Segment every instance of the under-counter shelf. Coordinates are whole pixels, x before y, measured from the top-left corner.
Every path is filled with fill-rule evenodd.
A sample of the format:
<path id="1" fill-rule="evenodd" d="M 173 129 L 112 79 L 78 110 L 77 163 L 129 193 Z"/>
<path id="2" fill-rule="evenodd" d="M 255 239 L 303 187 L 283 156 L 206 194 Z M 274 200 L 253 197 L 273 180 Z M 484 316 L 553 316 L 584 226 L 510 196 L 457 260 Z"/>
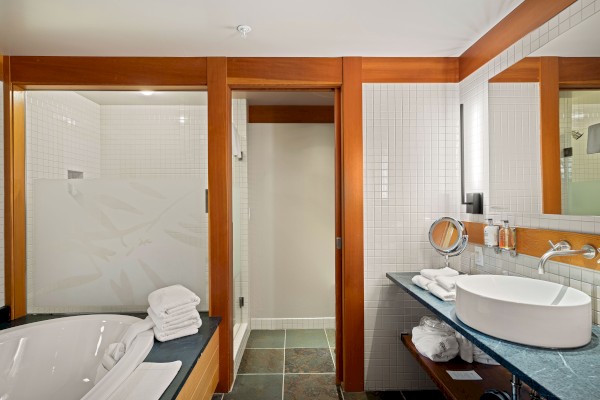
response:
<path id="1" fill-rule="evenodd" d="M 510 394 L 512 389 L 510 382 L 512 375 L 507 369 L 501 366 L 489 365 L 477 363 L 468 363 L 457 357 L 447 362 L 435 362 L 421 355 L 415 347 L 412 341 L 412 336 L 408 334 L 404 334 L 400 337 L 404 345 L 442 392 L 446 399 L 453 400 L 479 400 L 481 395 L 488 389 L 503 390 Z M 483 380 L 453 380 L 447 372 L 448 370 L 453 371 L 475 371 Z M 523 399 L 528 398 L 529 388 L 524 385 L 521 389 L 521 395 Z"/>
<path id="2" fill-rule="evenodd" d="M 430 310 L 445 322 L 491 356 L 505 368 L 547 399 L 580 400 L 600 399 L 600 375 L 598 369 L 600 362 L 600 326 L 592 324 L 592 338 L 589 344 L 580 348 L 568 349 L 546 349 L 517 344 L 488 336 L 462 323 L 456 316 L 454 302 L 445 302 L 413 284 L 411 278 L 418 273 L 401 273 L 393 272 L 386 274 L 389 279 Z"/>

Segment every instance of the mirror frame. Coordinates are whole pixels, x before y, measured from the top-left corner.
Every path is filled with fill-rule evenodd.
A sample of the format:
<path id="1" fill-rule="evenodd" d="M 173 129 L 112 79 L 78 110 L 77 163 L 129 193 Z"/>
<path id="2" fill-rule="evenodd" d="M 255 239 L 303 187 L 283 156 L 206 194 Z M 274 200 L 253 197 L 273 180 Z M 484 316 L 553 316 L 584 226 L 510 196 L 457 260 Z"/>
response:
<path id="1" fill-rule="evenodd" d="M 429 237 L 429 241 L 432 246 L 437 252 L 445 257 L 446 262 L 446 266 L 448 266 L 448 258 L 452 256 L 456 256 L 462 253 L 466 249 L 468 242 L 468 235 L 464 224 L 460 221 L 451 217 L 441 217 L 433 222 L 430 227 L 428 237 Z M 454 225 L 458 233 L 458 238 L 455 245 L 447 249 L 442 248 L 433 242 L 433 230 L 440 222 L 448 222 Z"/>

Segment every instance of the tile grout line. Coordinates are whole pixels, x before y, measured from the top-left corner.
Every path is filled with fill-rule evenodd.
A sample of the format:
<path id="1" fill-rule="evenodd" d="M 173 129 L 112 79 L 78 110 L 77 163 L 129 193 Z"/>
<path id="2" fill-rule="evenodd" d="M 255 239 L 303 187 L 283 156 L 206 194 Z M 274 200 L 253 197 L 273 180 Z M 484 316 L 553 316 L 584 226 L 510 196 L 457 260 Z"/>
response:
<path id="1" fill-rule="evenodd" d="M 287 329 L 285 329 L 284 332 L 284 337 L 283 354 L 282 383 L 282 388 L 281 399 L 284 400 L 285 382 L 285 356 L 287 341 Z"/>

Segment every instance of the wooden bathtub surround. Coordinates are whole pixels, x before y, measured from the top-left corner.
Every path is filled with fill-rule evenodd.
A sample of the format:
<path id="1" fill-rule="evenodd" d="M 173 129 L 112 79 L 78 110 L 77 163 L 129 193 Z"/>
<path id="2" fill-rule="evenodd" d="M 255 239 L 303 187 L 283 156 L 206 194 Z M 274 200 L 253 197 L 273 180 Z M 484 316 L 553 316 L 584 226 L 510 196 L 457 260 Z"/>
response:
<path id="1" fill-rule="evenodd" d="M 517 253 L 536 257 L 540 257 L 550 249 L 549 242 L 550 239 L 554 244 L 561 240 L 565 240 L 569 242 L 573 249 L 580 249 L 583 245 L 588 244 L 593 245 L 596 249 L 600 248 L 600 235 L 572 232 L 543 229 L 516 227 L 517 244 L 516 249 Z M 600 270 L 599 257 L 589 260 L 580 255 L 566 257 L 559 257 L 553 258 L 553 261 L 564 263 L 595 270 Z M 483 246 L 483 230 L 486 224 L 473 222 L 463 222 L 468 230 L 470 243 Z"/>
<path id="2" fill-rule="evenodd" d="M 215 392 L 219 378 L 219 332 L 220 328 L 217 328 L 205 350 L 201 355 L 182 388 L 177 396 L 176 400 L 210 400 Z"/>

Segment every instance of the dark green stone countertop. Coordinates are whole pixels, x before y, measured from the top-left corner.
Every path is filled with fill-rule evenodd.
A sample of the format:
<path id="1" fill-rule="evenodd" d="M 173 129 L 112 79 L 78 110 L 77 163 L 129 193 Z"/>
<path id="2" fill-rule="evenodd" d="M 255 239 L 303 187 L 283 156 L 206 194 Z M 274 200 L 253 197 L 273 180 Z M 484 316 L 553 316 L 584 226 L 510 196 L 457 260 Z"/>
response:
<path id="1" fill-rule="evenodd" d="M 161 396 L 160 400 L 175 400 L 190 373 L 191 373 L 198 359 L 205 349 L 216 330 L 221 320 L 221 317 L 209 317 L 207 313 L 201 312 L 202 325 L 197 334 L 165 342 L 160 342 L 155 339 L 153 347 L 144 362 L 170 362 L 178 360 L 182 361 L 182 366 L 170 385 Z M 45 320 L 76 315 L 79 314 L 30 314 L 9 322 L 0 324 L 0 330 Z M 120 313 L 144 319 L 148 314 L 136 313 Z"/>
<path id="2" fill-rule="evenodd" d="M 482 333 L 462 323 L 456 316 L 454 302 L 444 302 L 428 292 L 413 284 L 411 278 L 417 273 L 386 273 L 387 277 L 460 333 L 467 338 L 537 392 L 548 399 L 579 400 L 600 399 L 600 326 L 592 325 L 592 341 L 584 347 L 572 349 L 546 349 L 517 344 L 492 337 Z"/>

